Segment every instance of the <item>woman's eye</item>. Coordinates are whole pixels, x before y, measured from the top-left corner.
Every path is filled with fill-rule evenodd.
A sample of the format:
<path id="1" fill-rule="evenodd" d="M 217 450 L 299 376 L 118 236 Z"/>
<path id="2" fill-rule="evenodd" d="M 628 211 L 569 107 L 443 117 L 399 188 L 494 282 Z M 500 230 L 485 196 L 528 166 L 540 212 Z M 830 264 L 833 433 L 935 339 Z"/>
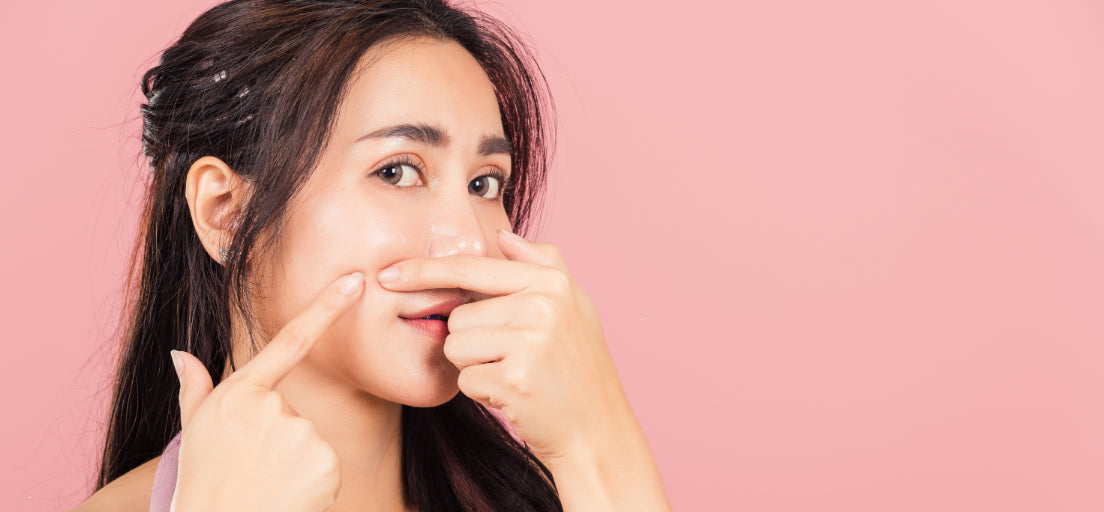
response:
<path id="1" fill-rule="evenodd" d="M 401 163 L 394 163 L 386 166 L 374 173 L 390 184 L 401 187 L 414 186 L 421 180 L 418 180 L 419 176 L 418 169 L 411 164 Z"/>
<path id="2" fill-rule="evenodd" d="M 496 199 L 501 195 L 504 178 L 495 174 L 489 174 L 478 177 L 470 183 L 469 189 L 473 192 L 488 199 Z M 491 195 L 487 197 L 486 192 L 491 190 Z"/>

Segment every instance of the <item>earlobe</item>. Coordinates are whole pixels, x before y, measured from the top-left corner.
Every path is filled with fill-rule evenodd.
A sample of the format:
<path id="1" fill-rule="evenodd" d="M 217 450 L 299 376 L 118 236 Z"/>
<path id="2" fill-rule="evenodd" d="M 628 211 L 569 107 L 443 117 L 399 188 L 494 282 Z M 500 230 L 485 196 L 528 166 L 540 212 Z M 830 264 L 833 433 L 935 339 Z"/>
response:
<path id="1" fill-rule="evenodd" d="M 248 198 L 244 180 L 222 160 L 212 156 L 204 156 L 194 162 L 187 173 L 185 187 L 185 192 L 194 228 L 209 255 L 217 261 L 223 261 L 220 252 L 227 250 L 240 222 L 241 207 Z"/>

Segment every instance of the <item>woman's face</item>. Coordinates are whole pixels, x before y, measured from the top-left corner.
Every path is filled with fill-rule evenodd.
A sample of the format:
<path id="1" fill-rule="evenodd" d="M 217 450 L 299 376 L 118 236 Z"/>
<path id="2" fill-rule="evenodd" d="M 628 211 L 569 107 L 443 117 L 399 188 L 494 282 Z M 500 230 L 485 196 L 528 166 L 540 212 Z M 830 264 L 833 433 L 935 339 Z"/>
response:
<path id="1" fill-rule="evenodd" d="M 504 144 L 486 144 L 484 140 L 504 137 L 497 100 L 490 81 L 475 59 L 457 43 L 421 38 L 375 47 L 364 58 L 359 72 L 353 78 L 320 163 L 289 210 L 287 226 L 273 254 L 277 263 L 261 274 L 265 290 L 253 299 L 264 328 L 271 334 L 305 309 L 323 288 L 344 274 L 360 270 L 366 277 L 366 289 L 359 301 L 328 330 L 301 364 L 386 400 L 420 407 L 440 405 L 456 395 L 458 370 L 445 358 L 442 343 L 400 319 L 445 299 L 479 300 L 487 297 L 455 288 L 396 293 L 382 288 L 375 278 L 378 271 L 398 261 L 416 257 L 441 257 L 457 253 L 503 258 L 495 242 L 496 228 L 512 229 L 501 198 L 501 180 L 485 175 L 496 170 L 511 175 L 511 157 Z M 425 128 L 423 141 L 413 135 L 420 130 L 385 130 L 404 125 Z"/>

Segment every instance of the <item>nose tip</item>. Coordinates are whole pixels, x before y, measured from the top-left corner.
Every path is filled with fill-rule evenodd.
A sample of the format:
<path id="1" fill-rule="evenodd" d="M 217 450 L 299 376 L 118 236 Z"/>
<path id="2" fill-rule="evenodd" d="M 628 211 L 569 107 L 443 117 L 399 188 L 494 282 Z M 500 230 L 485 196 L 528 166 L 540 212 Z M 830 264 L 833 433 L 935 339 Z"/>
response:
<path id="1" fill-rule="evenodd" d="M 481 230 L 460 232 L 455 230 L 438 230 L 434 229 L 427 246 L 426 257 L 444 257 L 457 254 L 486 255 L 487 241 Z"/>

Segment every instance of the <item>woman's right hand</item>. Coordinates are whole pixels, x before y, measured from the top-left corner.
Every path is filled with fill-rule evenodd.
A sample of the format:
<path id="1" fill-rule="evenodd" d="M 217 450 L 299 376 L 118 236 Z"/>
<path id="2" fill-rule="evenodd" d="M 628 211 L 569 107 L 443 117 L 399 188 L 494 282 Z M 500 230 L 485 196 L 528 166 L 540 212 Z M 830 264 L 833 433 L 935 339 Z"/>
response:
<path id="1" fill-rule="evenodd" d="M 297 512 L 322 511 L 334 504 L 340 485 L 339 459 L 334 449 L 320 437 L 311 421 L 299 416 L 273 388 L 302 360 L 325 330 L 358 298 L 364 287 L 364 276 L 357 271 L 326 287 L 305 311 L 288 322 L 263 350 L 214 388 L 210 376 L 200 361 L 186 352 L 178 352 L 181 388 L 179 398 L 183 428 L 179 455 L 177 484 L 171 506 L 173 512 L 209 512 L 236 511 Z"/>

